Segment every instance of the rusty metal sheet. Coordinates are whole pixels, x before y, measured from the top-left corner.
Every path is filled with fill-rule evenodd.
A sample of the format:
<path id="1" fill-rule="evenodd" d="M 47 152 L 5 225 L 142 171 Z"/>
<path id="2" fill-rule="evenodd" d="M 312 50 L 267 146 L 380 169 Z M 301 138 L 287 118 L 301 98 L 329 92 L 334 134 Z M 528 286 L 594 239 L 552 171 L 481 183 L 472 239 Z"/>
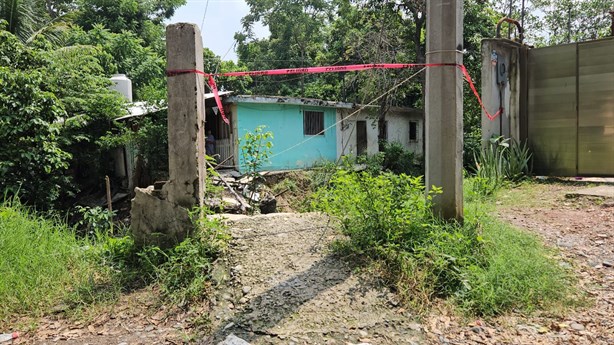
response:
<path id="1" fill-rule="evenodd" d="M 528 54 L 528 140 L 533 153 L 533 169 L 536 174 L 566 176 L 574 176 L 577 172 L 577 123 L 576 80 L 576 44 L 571 44 L 530 50 Z"/>
<path id="2" fill-rule="evenodd" d="M 578 97 L 579 101 L 578 118 L 578 174 L 585 176 L 614 176 L 614 39 L 608 39 L 582 43 L 578 44 L 579 80 Z"/>

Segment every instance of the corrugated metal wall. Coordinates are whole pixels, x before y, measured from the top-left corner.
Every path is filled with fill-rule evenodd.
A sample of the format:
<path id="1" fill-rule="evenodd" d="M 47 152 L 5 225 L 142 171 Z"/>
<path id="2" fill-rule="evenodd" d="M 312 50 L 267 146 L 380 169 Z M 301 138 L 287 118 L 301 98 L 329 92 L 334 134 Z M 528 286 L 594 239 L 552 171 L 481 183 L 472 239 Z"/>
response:
<path id="1" fill-rule="evenodd" d="M 534 49 L 528 51 L 528 139 L 534 155 L 534 170 L 535 174 L 566 176 L 614 176 L 614 38 L 587 42 Z"/>

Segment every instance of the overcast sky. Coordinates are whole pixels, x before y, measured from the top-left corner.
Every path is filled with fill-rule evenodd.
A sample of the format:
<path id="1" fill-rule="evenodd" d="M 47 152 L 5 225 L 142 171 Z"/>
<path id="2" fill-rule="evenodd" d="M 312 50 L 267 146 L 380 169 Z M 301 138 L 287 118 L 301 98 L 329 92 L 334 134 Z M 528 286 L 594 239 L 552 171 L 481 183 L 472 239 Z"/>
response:
<path id="1" fill-rule="evenodd" d="M 169 23 L 185 22 L 194 23 L 200 27 L 203 38 L 203 45 L 212 50 L 217 55 L 224 57 L 224 60 L 236 60 L 237 58 L 233 48 L 235 32 L 242 30 L 241 29 L 240 19 L 249 12 L 249 8 L 244 0 L 188 0 L 185 6 L 178 8 L 174 16 L 170 19 Z M 264 37 L 268 35 L 268 30 L 263 27 L 256 27 L 255 32 L 258 37 Z M 204 25 L 200 26 L 203 22 L 204 15 Z"/>

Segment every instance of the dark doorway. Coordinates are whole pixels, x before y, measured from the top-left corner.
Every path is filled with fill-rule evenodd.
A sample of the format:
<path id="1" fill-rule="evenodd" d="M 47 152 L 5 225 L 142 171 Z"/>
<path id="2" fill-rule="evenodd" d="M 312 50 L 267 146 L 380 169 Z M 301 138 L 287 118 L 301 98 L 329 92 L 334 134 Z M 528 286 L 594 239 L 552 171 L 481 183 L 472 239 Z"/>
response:
<path id="1" fill-rule="evenodd" d="M 358 121 L 356 122 L 357 130 L 357 136 L 356 134 L 357 142 L 357 155 L 362 155 L 367 153 L 367 130 L 366 121 Z"/>

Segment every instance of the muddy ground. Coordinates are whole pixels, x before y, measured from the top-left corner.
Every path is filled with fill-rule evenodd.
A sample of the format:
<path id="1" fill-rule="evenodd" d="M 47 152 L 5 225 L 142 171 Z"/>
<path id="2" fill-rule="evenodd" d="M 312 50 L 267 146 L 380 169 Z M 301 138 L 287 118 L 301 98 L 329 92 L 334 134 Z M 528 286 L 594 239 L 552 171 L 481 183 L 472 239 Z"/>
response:
<path id="1" fill-rule="evenodd" d="M 541 315 L 506 315 L 493 320 L 467 319 L 457 315 L 443 303 L 433 309 L 431 315 L 420 318 L 400 306 L 395 296 L 373 275 L 356 270 L 352 262 L 332 255 L 329 245 L 338 235 L 331 227 L 326 216 L 315 214 L 276 214 L 253 217 L 233 217 L 228 221 L 233 237 L 229 254 L 215 269 L 212 300 L 190 310 L 168 309 L 156 302 L 156 290 L 143 290 L 125 296 L 116 304 L 88 312 L 77 321 L 70 321 L 58 314 L 37 320 L 36 329 L 23 337 L 16 343 L 53 344 L 179 344 L 184 343 L 215 344 L 229 334 L 234 334 L 254 344 L 548 344 L 614 344 L 614 268 L 610 267 L 614 259 L 614 201 L 588 198 L 566 198 L 566 193 L 586 186 L 573 184 L 543 183 L 523 186 L 504 193 L 496 203 L 499 217 L 540 236 L 548 245 L 559 248 L 561 265 L 569 265 L 579 276 L 579 286 L 589 301 L 587 305 L 559 316 Z M 195 329 L 206 330 L 206 335 Z"/>

